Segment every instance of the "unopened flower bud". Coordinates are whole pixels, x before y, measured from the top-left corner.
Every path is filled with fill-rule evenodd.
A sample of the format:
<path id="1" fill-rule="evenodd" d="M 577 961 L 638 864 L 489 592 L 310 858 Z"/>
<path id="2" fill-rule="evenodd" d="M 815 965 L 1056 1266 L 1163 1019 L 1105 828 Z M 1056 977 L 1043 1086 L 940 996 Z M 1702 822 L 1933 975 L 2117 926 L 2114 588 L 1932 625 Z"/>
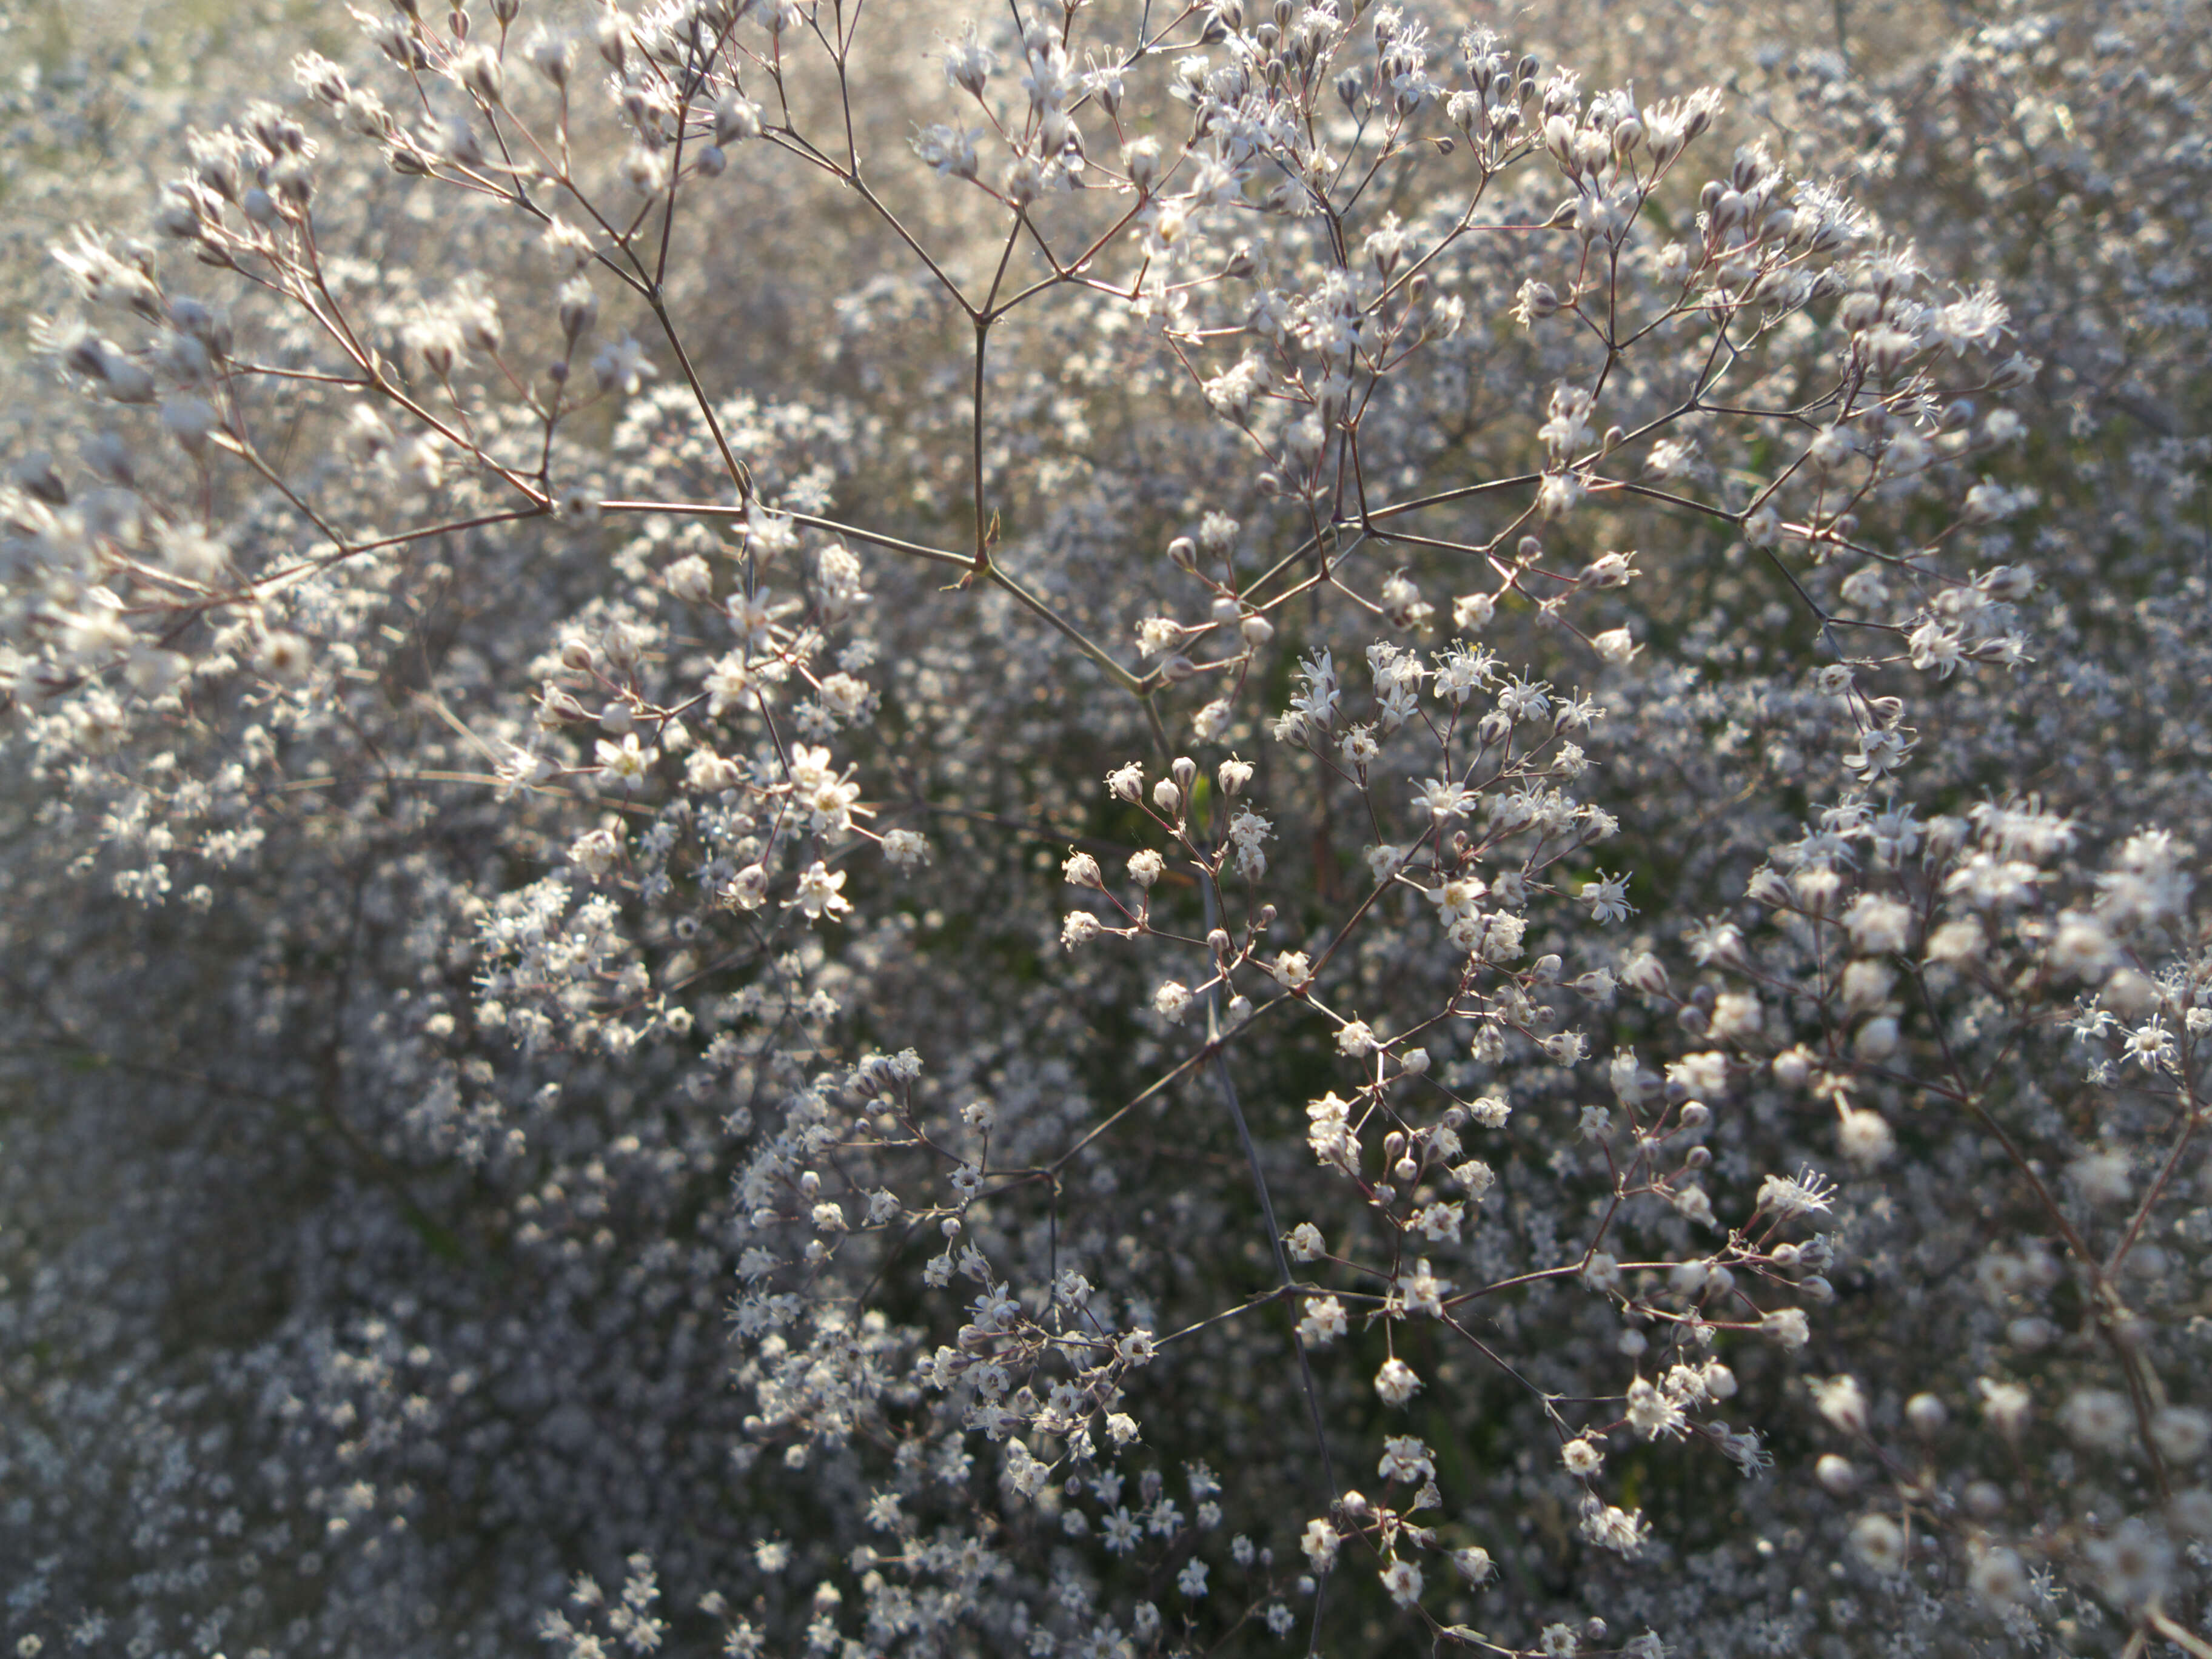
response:
<path id="1" fill-rule="evenodd" d="M 489 48 L 480 45 L 468 48 L 460 58 L 453 73 L 465 88 L 488 106 L 498 106 L 503 104 L 504 84 L 502 67 L 497 56 Z"/>
<path id="2" fill-rule="evenodd" d="M 592 326 L 598 313 L 597 296 L 582 276 L 575 276 L 564 285 L 559 295 L 558 318 L 565 338 L 572 349 L 580 337 Z"/>
<path id="3" fill-rule="evenodd" d="M 565 89 L 572 64 L 573 46 L 568 39 L 546 33 L 541 26 L 526 44 L 524 52 L 531 65 L 553 87 Z"/>
<path id="4" fill-rule="evenodd" d="M 1156 139 L 1146 137 L 1130 143 L 1124 151 L 1124 165 L 1131 183 L 1140 195 L 1149 195 L 1158 180 L 1161 161 L 1160 146 Z"/>
<path id="5" fill-rule="evenodd" d="M 624 70 L 626 57 L 627 22 L 620 12 L 610 6 L 599 21 L 595 31 L 595 45 L 603 59 L 619 76 Z"/>
<path id="6" fill-rule="evenodd" d="M 1916 1432 L 1925 1437 L 1931 1437 L 1941 1431 L 1948 1422 L 1948 1413 L 1940 1399 L 1931 1394 L 1923 1393 L 1913 1395 L 1905 1404 L 1906 1419 Z"/>

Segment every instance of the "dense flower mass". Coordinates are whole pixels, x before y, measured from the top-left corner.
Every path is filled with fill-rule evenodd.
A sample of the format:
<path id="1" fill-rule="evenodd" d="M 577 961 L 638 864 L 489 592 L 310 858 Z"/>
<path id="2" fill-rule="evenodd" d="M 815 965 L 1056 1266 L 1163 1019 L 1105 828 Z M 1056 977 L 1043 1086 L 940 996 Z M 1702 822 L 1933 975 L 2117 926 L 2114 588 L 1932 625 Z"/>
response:
<path id="1" fill-rule="evenodd" d="M 1575 0 L 1515 13 L 1356 0 L 651 0 L 155 9 L 95 1 L 8 39 L 1 502 L 0 1641 L 35 1655 L 902 1655 L 2212 1653 L 2212 1401 L 2200 1383 L 2212 1193 L 2212 30 L 2148 0 L 1719 14 Z"/>

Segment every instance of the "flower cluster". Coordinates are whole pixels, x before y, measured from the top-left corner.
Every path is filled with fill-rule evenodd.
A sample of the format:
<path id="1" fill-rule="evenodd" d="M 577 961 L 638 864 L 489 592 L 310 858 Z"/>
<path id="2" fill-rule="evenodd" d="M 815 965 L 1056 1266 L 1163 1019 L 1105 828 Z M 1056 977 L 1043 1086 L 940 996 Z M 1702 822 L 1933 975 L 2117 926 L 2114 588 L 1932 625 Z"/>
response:
<path id="1" fill-rule="evenodd" d="M 1504 1656 L 2211 1650 L 2212 1404 L 2199 1384 L 2212 1025 L 2207 611 L 2206 32 L 2172 9 L 2106 0 L 1968 20 L 1772 13 L 1784 43 L 1582 0 L 1546 15 L 1594 76 L 1437 7 L 1329 0 L 841 4 L 836 0 L 409 1 L 269 54 L 125 30 L 100 0 L 5 87 L 11 412 L 0 418 L 0 677 L 7 1158 L 0 1160 L 1 1634 L 15 1652 L 445 1652 L 1135 1655 L 1457 1647 Z"/>

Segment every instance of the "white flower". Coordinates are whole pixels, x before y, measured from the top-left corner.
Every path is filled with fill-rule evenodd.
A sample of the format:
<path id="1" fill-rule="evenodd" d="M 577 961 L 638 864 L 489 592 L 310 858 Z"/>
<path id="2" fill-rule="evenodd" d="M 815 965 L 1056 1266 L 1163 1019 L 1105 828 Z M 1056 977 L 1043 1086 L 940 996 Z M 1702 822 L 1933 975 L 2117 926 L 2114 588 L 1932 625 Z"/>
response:
<path id="1" fill-rule="evenodd" d="M 1179 1022 L 1189 1010 L 1194 999 L 1189 988 L 1178 981 L 1170 980 L 1162 982 L 1153 994 L 1152 1005 L 1157 1012 L 1171 1022 Z"/>
<path id="2" fill-rule="evenodd" d="M 1480 1584 L 1489 1578 L 1496 1569 L 1489 1553 L 1480 1547 L 1469 1546 L 1452 1551 L 1449 1558 L 1455 1569 L 1470 1584 Z"/>
<path id="3" fill-rule="evenodd" d="M 1711 1016 L 1711 1031 L 1717 1039 L 1740 1041 L 1756 1034 L 1764 1024 L 1764 1011 L 1754 990 L 1724 991 L 1717 997 Z"/>
<path id="4" fill-rule="evenodd" d="M 974 179 L 978 171 L 977 141 L 983 136 L 981 129 L 961 129 L 950 124 L 934 123 L 917 132 L 908 142 L 919 158 L 942 176 Z"/>
<path id="5" fill-rule="evenodd" d="M 1984 1547 L 1974 1555 L 1967 1576 L 1968 1586 L 1977 1596 L 1995 1607 L 2002 1607 L 2024 1599 L 2029 1592 L 2029 1577 L 2017 1553 L 2004 1547 Z"/>
<path id="6" fill-rule="evenodd" d="M 1421 1206 L 1408 1218 L 1408 1231 L 1418 1233 L 1429 1243 L 1460 1243 L 1463 1212 L 1461 1206 L 1454 1203 L 1437 1203 Z"/>
<path id="7" fill-rule="evenodd" d="M 1593 1497 L 1586 1500 L 1579 1528 L 1586 1540 L 1632 1559 L 1640 1553 L 1648 1538 L 1649 1527 L 1640 1512 L 1603 1504 Z M 1571 1628 L 1563 1625 L 1548 1627 L 1544 1633 L 1545 1653 L 1573 1653 L 1575 1641 Z M 1555 1631 L 1565 1638 L 1563 1643 L 1554 1638 Z"/>
<path id="8" fill-rule="evenodd" d="M 1548 1035 L 1539 1044 L 1548 1056 L 1562 1066 L 1571 1066 L 1580 1062 L 1587 1055 L 1587 1042 L 1582 1033 L 1575 1030 Z"/>
<path id="9" fill-rule="evenodd" d="M 817 860 L 800 877 L 796 897 L 785 902 L 784 908 L 799 907 L 810 920 L 818 920 L 825 916 L 835 921 L 851 913 L 853 906 L 840 895 L 848 877 L 845 871 L 830 872 L 823 861 Z"/>
<path id="10" fill-rule="evenodd" d="M 1301 1547 L 1316 1573 L 1326 1573 L 1334 1565 L 1340 1544 L 1340 1535 L 1327 1520 L 1316 1518 L 1309 1522 L 1301 1540 Z"/>
<path id="11" fill-rule="evenodd" d="M 719 896 L 723 903 L 733 908 L 750 911 L 759 908 L 764 901 L 769 879 L 769 872 L 762 864 L 755 863 L 738 872 L 722 889 Z"/>
<path id="12" fill-rule="evenodd" d="M 2083 1550 L 2098 1575 L 2099 1589 L 2106 1598 L 2124 1608 L 2139 1608 L 2155 1603 L 2166 1594 L 2175 1567 L 2175 1550 L 2165 1534 L 2138 1518 L 2129 1518 L 2106 1538 L 2088 1543 Z"/>
<path id="13" fill-rule="evenodd" d="M 1846 1375 L 1814 1382 L 1813 1389 L 1816 1407 L 1830 1424 L 1844 1434 L 1857 1435 L 1865 1433 L 1869 1419 L 1869 1407 L 1863 1393 L 1856 1379 Z"/>
<path id="14" fill-rule="evenodd" d="M 602 828 L 585 833 L 572 844 L 569 855 L 572 861 L 595 880 L 605 876 L 620 857 L 623 844 L 611 830 Z"/>
<path id="15" fill-rule="evenodd" d="M 1850 1528 L 1850 1542 L 1852 1551 L 1872 1571 L 1886 1576 L 1901 1571 L 1905 1560 L 1905 1540 L 1902 1528 L 1885 1515 L 1871 1514 L 1861 1517 Z"/>
<path id="16" fill-rule="evenodd" d="M 1416 804 L 1438 823 L 1464 813 L 1473 797 L 1464 787 L 1449 779 L 1434 778 L 1421 782 L 1415 790 Z"/>
<path id="17" fill-rule="evenodd" d="M 1436 1470 L 1429 1448 L 1416 1436 L 1394 1436 L 1386 1437 L 1385 1453 L 1378 1467 L 1378 1474 L 1385 1480 L 1411 1485 L 1433 1478 Z"/>
<path id="18" fill-rule="evenodd" d="M 1887 1121 L 1877 1112 L 1863 1109 L 1850 1109 L 1842 1115 L 1838 1133 L 1838 1145 L 1847 1160 L 1863 1167 L 1870 1167 L 1886 1161 L 1895 1149 L 1894 1135 Z"/>
<path id="19" fill-rule="evenodd" d="M 1843 765 L 1870 784 L 1901 769 L 1917 739 L 1897 731 L 1869 730 L 1860 733 L 1858 747 L 1843 757 Z"/>
<path id="20" fill-rule="evenodd" d="M 1230 840 L 1241 850 L 1256 848 L 1261 842 L 1273 835 L 1272 825 L 1265 817 L 1248 808 L 1240 808 L 1231 819 L 1228 830 Z"/>
<path id="21" fill-rule="evenodd" d="M 620 340 L 603 345 L 596 356 L 593 368 L 602 390 L 619 389 L 626 397 L 636 395 L 643 379 L 656 376 L 657 369 L 645 356 L 642 346 L 627 333 Z"/>
<path id="22" fill-rule="evenodd" d="M 1755 1208 L 1784 1220 L 1814 1211 L 1826 1212 L 1835 1191 L 1833 1185 L 1808 1166 L 1795 1178 L 1774 1175 L 1766 1176 L 1757 1194 Z"/>
<path id="23" fill-rule="evenodd" d="M 1346 1315 L 1339 1299 L 1333 1296 L 1318 1298 L 1309 1303 L 1297 1327 L 1297 1334 L 1309 1347 L 1324 1347 L 1328 1346 L 1347 1330 Z"/>
<path id="24" fill-rule="evenodd" d="M 1679 1437 L 1686 1431 L 1686 1420 L 1679 1403 L 1659 1390 L 1649 1379 L 1638 1378 L 1632 1384 L 1627 1395 L 1626 1413 L 1629 1422 L 1646 1440 L 1655 1440 L 1663 1435 Z"/>
<path id="25" fill-rule="evenodd" d="M 1409 1562 L 1396 1560 L 1387 1566 L 1380 1575 L 1382 1584 L 1395 1603 L 1401 1607 L 1413 1606 L 1419 1601 L 1424 1586 L 1424 1579 L 1419 1569 Z"/>
<path id="26" fill-rule="evenodd" d="M 1626 903 L 1626 896 L 1630 875 L 1609 876 L 1601 870 L 1594 872 L 1592 880 L 1583 884 L 1580 895 L 1581 902 L 1589 906 L 1593 919 L 1602 925 L 1618 921 L 1637 913 L 1635 908 Z"/>
<path id="27" fill-rule="evenodd" d="M 2117 1450 L 2128 1443 L 2136 1430 L 2132 1408 L 2126 1396 L 2114 1390 L 2083 1389 L 2071 1395 L 2059 1413 L 2060 1420 L 2070 1436 L 2082 1445 L 2107 1451 Z"/>
<path id="28" fill-rule="evenodd" d="M 1909 908 L 1893 900 L 1870 894 L 1860 894 L 1845 915 L 1844 922 L 1855 950 L 1869 957 L 1904 951 L 1910 933 L 1912 915 Z"/>
<path id="29" fill-rule="evenodd" d="M 2032 1410 L 2032 1398 L 2026 1388 L 2021 1384 L 1984 1377 L 1977 1380 L 1977 1387 L 1982 1396 L 1984 1412 L 1993 1427 L 2008 1439 L 2016 1439 L 2025 1427 Z"/>
<path id="30" fill-rule="evenodd" d="M 1394 1357 L 1386 1361 L 1377 1372 L 1374 1385 L 1377 1394 L 1387 1406 L 1404 1406 L 1422 1385 L 1419 1378 L 1403 1360 Z"/>
<path id="31" fill-rule="evenodd" d="M 635 732 L 625 733 L 618 744 L 599 739 L 595 745 L 596 759 L 604 776 L 629 787 L 643 779 L 658 750 L 642 747 Z"/>
<path id="32" fill-rule="evenodd" d="M 980 98 L 986 82 L 997 66 L 997 55 L 980 41 L 976 23 L 970 21 L 960 41 L 947 43 L 943 68 L 949 84 Z"/>
<path id="33" fill-rule="evenodd" d="M 1762 1316 L 1760 1330 L 1784 1349 L 1794 1350 L 1805 1346 L 1810 1339 L 1809 1322 L 1804 1312 L 1798 1309 L 1786 1309 L 1768 1313 Z"/>
<path id="34" fill-rule="evenodd" d="M 2178 1070 L 2178 1052 L 2171 1034 L 2166 1030 L 2163 1014 L 2154 1013 L 2147 1023 L 2130 1032 L 2122 1045 L 2123 1057 L 2137 1062 L 2148 1072 Z"/>
<path id="35" fill-rule="evenodd" d="M 1139 651 L 1146 657 L 1158 655 L 1179 645 L 1185 632 L 1182 624 L 1166 617 L 1152 617 L 1142 619 L 1136 626 Z"/>
<path id="36" fill-rule="evenodd" d="M 1451 1280 L 1437 1278 L 1427 1259 L 1421 1259 L 1413 1273 L 1399 1275 L 1393 1284 L 1394 1299 L 1408 1316 L 1443 1317 L 1443 1298 L 1449 1295 L 1455 1287 Z"/>

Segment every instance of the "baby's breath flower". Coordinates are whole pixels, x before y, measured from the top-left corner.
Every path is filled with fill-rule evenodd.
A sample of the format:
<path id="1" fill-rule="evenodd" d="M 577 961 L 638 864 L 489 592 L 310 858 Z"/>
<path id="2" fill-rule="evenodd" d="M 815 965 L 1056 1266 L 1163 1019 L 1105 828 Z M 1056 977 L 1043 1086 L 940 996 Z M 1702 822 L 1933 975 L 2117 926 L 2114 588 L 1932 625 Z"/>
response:
<path id="1" fill-rule="evenodd" d="M 1422 1385 L 1419 1378 L 1404 1361 L 1395 1357 L 1387 1360 L 1376 1375 L 1375 1390 L 1387 1406 L 1403 1406 Z"/>
<path id="2" fill-rule="evenodd" d="M 1424 1585 L 1423 1575 L 1418 1567 L 1407 1561 L 1395 1559 L 1384 1568 L 1381 1575 L 1382 1584 L 1393 1601 L 1401 1607 L 1411 1607 L 1419 1601 Z"/>
<path id="3" fill-rule="evenodd" d="M 1301 1540 L 1301 1547 L 1316 1573 L 1326 1573 L 1332 1569 L 1336 1560 L 1341 1540 L 1336 1529 L 1325 1519 L 1314 1519 L 1308 1522 Z"/>
<path id="4" fill-rule="evenodd" d="M 1885 1576 L 1901 1571 L 1905 1561 L 1905 1541 L 1903 1529 L 1887 1515 L 1871 1514 L 1860 1517 L 1850 1528 L 1850 1541 L 1853 1553 L 1874 1572 Z"/>
<path id="5" fill-rule="evenodd" d="M 1583 884 L 1581 892 L 1582 902 L 1589 907 L 1593 920 L 1603 924 L 1618 921 L 1635 914 L 1635 908 L 1626 902 L 1628 876 L 1609 877 L 1601 871 L 1594 873 L 1593 879 Z"/>
<path id="6" fill-rule="evenodd" d="M 840 921 L 853 910 L 853 905 L 841 895 L 847 878 L 846 871 L 830 872 L 823 861 L 817 860 L 801 875 L 795 896 L 786 902 L 785 908 L 798 907 L 809 920 L 820 920 L 825 916 L 833 921 Z"/>

